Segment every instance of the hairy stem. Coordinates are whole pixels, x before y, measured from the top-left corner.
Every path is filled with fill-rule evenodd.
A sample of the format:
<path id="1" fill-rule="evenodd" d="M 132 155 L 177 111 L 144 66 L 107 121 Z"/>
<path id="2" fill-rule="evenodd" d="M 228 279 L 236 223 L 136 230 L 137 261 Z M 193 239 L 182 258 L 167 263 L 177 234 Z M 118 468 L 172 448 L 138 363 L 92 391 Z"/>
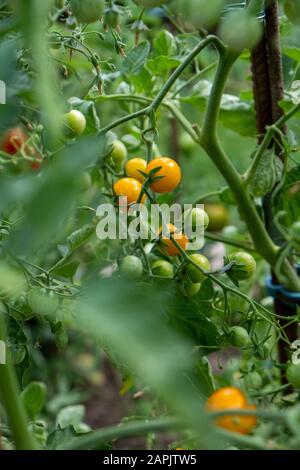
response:
<path id="1" fill-rule="evenodd" d="M 15 372 L 11 364 L 8 361 L 5 365 L 0 365 L 0 398 L 9 421 L 12 432 L 13 433 L 15 446 L 17 450 L 33 450 L 37 448 L 36 444 L 28 428 L 28 423 L 26 414 L 20 397 L 20 393 Z M 5 341 L 6 337 L 5 328 L 5 322 L 3 314 L 0 311 L 0 340 Z"/>

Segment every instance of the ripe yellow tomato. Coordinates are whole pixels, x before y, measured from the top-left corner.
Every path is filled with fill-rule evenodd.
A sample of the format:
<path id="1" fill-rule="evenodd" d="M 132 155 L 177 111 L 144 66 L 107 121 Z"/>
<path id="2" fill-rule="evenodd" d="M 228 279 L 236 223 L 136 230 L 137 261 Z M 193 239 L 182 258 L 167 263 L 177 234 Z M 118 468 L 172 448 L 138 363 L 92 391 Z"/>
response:
<path id="1" fill-rule="evenodd" d="M 185 234 L 181 233 L 174 225 L 168 223 L 168 232 L 164 234 L 161 227 L 158 234 L 162 234 L 161 241 L 161 251 L 171 256 L 175 256 L 180 254 L 180 250 L 177 247 L 173 242 L 170 237 L 173 237 L 176 241 L 181 247 L 182 249 L 186 250 L 189 241 Z"/>
<path id="2" fill-rule="evenodd" d="M 173 191 L 179 184 L 181 180 L 181 171 L 179 165 L 175 161 L 170 158 L 166 157 L 157 157 L 150 162 L 147 166 L 147 171 L 148 175 L 153 169 L 160 168 L 152 177 L 162 177 L 151 184 L 151 189 L 158 193 L 165 193 Z"/>
<path id="3" fill-rule="evenodd" d="M 212 394 L 208 399 L 206 403 L 206 409 L 210 412 L 215 412 L 233 409 L 239 409 L 244 410 L 251 409 L 255 410 L 255 405 L 249 405 L 245 396 L 240 390 L 234 387 L 226 387 L 220 389 Z M 247 434 L 255 427 L 257 420 L 255 416 L 246 416 L 233 415 L 229 416 L 224 416 L 216 419 L 216 424 L 221 427 L 227 430 L 243 434 Z"/>
<path id="4" fill-rule="evenodd" d="M 139 198 L 142 188 L 142 184 L 137 180 L 133 178 L 122 178 L 117 181 L 114 185 L 114 192 L 116 196 L 121 197 L 127 197 L 127 205 L 129 205 L 137 202 Z M 140 202 L 144 203 L 146 198 L 144 194 Z"/>
<path id="5" fill-rule="evenodd" d="M 126 163 L 125 167 L 126 175 L 129 177 L 134 178 L 141 182 L 143 182 L 145 178 L 144 177 L 140 172 L 146 173 L 147 165 L 147 161 L 142 158 L 133 158 Z"/>

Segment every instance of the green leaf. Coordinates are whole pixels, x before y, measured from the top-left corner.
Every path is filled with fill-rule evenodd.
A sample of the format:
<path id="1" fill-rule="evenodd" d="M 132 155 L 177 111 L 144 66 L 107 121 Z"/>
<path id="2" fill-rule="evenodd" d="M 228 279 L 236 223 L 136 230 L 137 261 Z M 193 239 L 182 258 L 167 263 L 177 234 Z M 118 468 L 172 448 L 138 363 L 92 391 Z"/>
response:
<path id="1" fill-rule="evenodd" d="M 181 61 L 177 59 L 166 56 L 158 56 L 158 57 L 148 60 L 147 64 L 147 68 L 155 75 L 161 76 L 165 76 L 168 72 L 174 69 L 180 65 Z"/>
<path id="2" fill-rule="evenodd" d="M 59 413 L 56 420 L 56 426 L 61 429 L 65 429 L 69 427 L 69 426 L 73 426 L 74 428 L 81 423 L 84 417 L 85 410 L 83 405 L 75 405 L 71 406 L 68 406 L 62 409 Z"/>
<path id="3" fill-rule="evenodd" d="M 140 43 L 137 47 L 133 48 L 128 54 L 126 58 L 123 62 L 121 66 L 121 70 L 123 74 L 130 74 L 135 75 L 140 72 L 147 61 L 150 51 L 150 43 L 147 41 L 145 41 Z"/>
<path id="4" fill-rule="evenodd" d="M 298 62 L 300 62 L 300 48 L 296 47 L 284 47 L 283 50 L 283 54 L 288 57 Z"/>
<path id="5" fill-rule="evenodd" d="M 50 434 L 49 435 L 47 441 L 47 449 L 52 450 L 54 450 L 58 448 L 64 448 L 64 444 L 67 444 L 72 438 L 76 437 L 76 433 L 73 427 L 74 426 L 70 426 L 64 429 L 57 429 Z"/>
<path id="6" fill-rule="evenodd" d="M 73 261 L 60 266 L 54 270 L 53 269 L 53 274 L 59 277 L 62 277 L 67 279 L 72 280 L 80 264 L 80 262 L 78 261 Z"/>
<path id="7" fill-rule="evenodd" d="M 38 414 L 42 409 L 45 403 L 46 395 L 46 387 L 44 383 L 35 381 L 29 384 L 21 393 L 21 397 L 26 410 L 31 419 L 34 420 Z"/>
<path id="8" fill-rule="evenodd" d="M 157 54 L 163 56 L 167 56 L 169 57 L 176 54 L 177 51 L 177 47 L 175 38 L 172 33 L 166 30 L 163 30 L 158 33 L 155 38 L 153 42 L 154 47 Z"/>
<path id="9" fill-rule="evenodd" d="M 279 158 L 274 154 L 274 149 L 266 151 L 259 164 L 257 170 L 253 178 L 250 182 L 249 187 L 254 197 L 262 197 L 272 190 L 275 184 L 281 179 L 283 171 L 283 164 Z"/>
<path id="10" fill-rule="evenodd" d="M 300 219 L 300 165 L 298 165 L 293 168 L 286 174 L 285 181 L 280 198 L 277 202 L 277 210 L 281 210 L 285 211 L 286 224 L 289 225 L 296 221 Z"/>

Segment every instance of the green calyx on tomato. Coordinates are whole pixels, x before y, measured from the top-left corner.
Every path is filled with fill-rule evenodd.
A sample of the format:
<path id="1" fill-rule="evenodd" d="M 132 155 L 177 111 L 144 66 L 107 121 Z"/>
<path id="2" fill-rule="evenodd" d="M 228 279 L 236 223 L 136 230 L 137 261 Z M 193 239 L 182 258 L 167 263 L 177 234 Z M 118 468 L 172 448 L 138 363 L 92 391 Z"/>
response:
<path id="1" fill-rule="evenodd" d="M 64 132 L 67 137 L 74 137 L 80 135 L 85 131 L 86 125 L 86 119 L 84 115 L 79 111 L 74 109 L 67 113 L 63 116 L 64 130 L 63 128 Z"/>
<path id="2" fill-rule="evenodd" d="M 256 262 L 252 255 L 248 253 L 244 252 L 236 252 L 231 254 L 229 258 L 229 262 L 233 263 L 233 264 L 228 274 L 235 280 L 239 281 L 248 279 L 252 277 L 256 269 Z"/>
<path id="3" fill-rule="evenodd" d="M 234 326 L 230 328 L 228 336 L 230 343 L 234 346 L 240 348 L 247 347 L 251 345 L 252 343 L 249 335 L 246 329 L 240 326 Z"/>
<path id="4" fill-rule="evenodd" d="M 70 0 L 70 4 L 72 12 L 80 23 L 92 23 L 100 19 L 104 12 L 105 3 L 104 0 Z"/>
<path id="5" fill-rule="evenodd" d="M 300 364 L 296 364 L 290 363 L 287 368 L 286 373 L 286 377 L 288 381 L 293 387 L 297 389 L 300 388 Z"/>
<path id="6" fill-rule="evenodd" d="M 30 307 L 34 313 L 45 316 L 49 316 L 53 315 L 56 311 L 59 305 L 59 298 L 57 294 L 52 291 L 49 292 L 47 289 L 40 287 L 34 287 L 29 290 L 27 297 L 27 300 Z"/>
<path id="7" fill-rule="evenodd" d="M 198 253 L 197 253 L 190 255 L 190 260 L 197 265 L 200 269 L 197 268 L 194 264 L 190 263 L 188 263 L 186 269 L 186 273 L 188 276 L 189 280 L 193 283 L 199 283 L 204 281 L 206 277 L 206 275 L 201 271 L 208 272 L 211 270 L 211 265 L 208 259 L 204 256 Z"/>
<path id="8" fill-rule="evenodd" d="M 151 263 L 151 269 L 153 274 L 157 276 L 168 278 L 172 279 L 174 275 L 174 269 L 173 264 L 165 260 L 158 259 Z"/>
<path id="9" fill-rule="evenodd" d="M 128 279 L 133 280 L 137 280 L 141 278 L 143 274 L 143 264 L 141 260 L 137 257 L 133 255 L 128 255 L 122 259 L 119 265 L 119 271 L 121 275 Z"/>

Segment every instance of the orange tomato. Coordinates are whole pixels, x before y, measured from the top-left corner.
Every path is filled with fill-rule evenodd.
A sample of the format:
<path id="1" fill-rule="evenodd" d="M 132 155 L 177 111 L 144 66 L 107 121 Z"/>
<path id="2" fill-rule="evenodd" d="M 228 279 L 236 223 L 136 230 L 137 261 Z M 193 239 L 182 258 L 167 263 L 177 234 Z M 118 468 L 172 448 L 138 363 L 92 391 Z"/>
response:
<path id="1" fill-rule="evenodd" d="M 159 231 L 162 236 L 161 239 L 161 251 L 171 256 L 175 256 L 180 254 L 180 251 L 170 238 L 172 236 L 175 240 L 182 248 L 182 249 L 186 250 L 189 241 L 185 234 L 181 233 L 174 225 L 168 223 L 168 233 L 162 234 L 162 230 L 162 226 Z"/>
<path id="2" fill-rule="evenodd" d="M 20 151 L 21 147 L 25 144 L 28 139 L 27 135 L 21 127 L 16 127 L 11 129 L 6 132 L 1 140 L 1 150 L 11 155 L 14 155 Z"/>
<path id="3" fill-rule="evenodd" d="M 157 157 L 150 162 L 147 166 L 147 173 L 156 168 L 160 168 L 152 177 L 163 177 L 155 181 L 151 185 L 151 189 L 158 193 L 165 193 L 173 191 L 179 184 L 181 180 L 181 171 L 179 165 L 175 161 L 170 158 L 166 157 Z"/>
<path id="4" fill-rule="evenodd" d="M 142 184 L 137 180 L 133 178 L 122 178 L 117 181 L 114 185 L 114 192 L 116 196 L 121 197 L 127 197 L 127 205 L 129 205 L 137 202 L 139 198 L 142 188 Z M 144 194 L 140 202 L 144 203 L 146 198 Z"/>
<path id="5" fill-rule="evenodd" d="M 146 173 L 147 165 L 147 161 L 141 158 L 133 158 L 126 163 L 125 168 L 126 175 L 129 177 L 134 178 L 141 182 L 143 182 L 145 178 L 144 177 L 140 172 L 141 171 L 145 173 Z"/>
<path id="6" fill-rule="evenodd" d="M 239 409 L 243 410 L 252 409 L 256 409 L 255 405 L 249 405 L 245 396 L 240 390 L 234 387 L 226 387 L 220 389 L 212 394 L 208 399 L 206 403 L 206 409 L 211 412 L 215 412 L 233 409 Z M 232 415 L 230 416 L 223 416 L 216 419 L 216 424 L 221 427 L 227 430 L 243 434 L 247 434 L 253 429 L 256 424 L 257 420 L 255 416 L 246 416 Z"/>

